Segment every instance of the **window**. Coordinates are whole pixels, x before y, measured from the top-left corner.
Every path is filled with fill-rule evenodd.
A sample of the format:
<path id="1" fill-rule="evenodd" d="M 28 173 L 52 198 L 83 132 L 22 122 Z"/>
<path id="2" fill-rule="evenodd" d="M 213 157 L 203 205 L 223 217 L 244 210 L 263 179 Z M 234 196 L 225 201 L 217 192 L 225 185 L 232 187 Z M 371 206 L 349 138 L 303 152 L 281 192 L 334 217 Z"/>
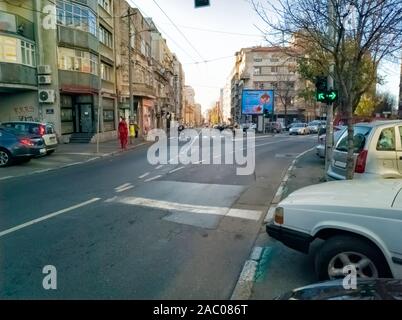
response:
<path id="1" fill-rule="evenodd" d="M 111 13 L 111 0 L 98 0 L 98 3 L 106 12 Z"/>
<path id="2" fill-rule="evenodd" d="M 273 57 L 271 59 L 270 57 L 270 62 L 275 63 L 279 62 L 279 58 Z"/>
<path id="3" fill-rule="evenodd" d="M 59 54 L 58 65 L 59 69 L 64 70 L 71 71 L 75 71 L 94 74 L 95 75 L 99 74 L 97 68 L 98 66 L 98 57 L 91 53 L 83 51 L 60 47 L 58 50 Z"/>
<path id="4" fill-rule="evenodd" d="M 278 73 L 279 69 L 279 67 L 277 66 L 271 66 L 270 70 L 271 68 L 271 73 Z"/>
<path id="5" fill-rule="evenodd" d="M 83 31 L 88 32 L 96 36 L 96 28 L 97 30 L 96 21 L 96 15 L 88 8 L 84 6 L 74 3 L 68 2 L 61 0 L 57 0 L 56 6 L 57 10 L 57 24 L 78 29 Z"/>
<path id="6" fill-rule="evenodd" d="M 258 62 L 256 63 L 261 62 L 262 62 L 262 59 L 260 58 L 254 58 L 254 62 Z"/>
<path id="7" fill-rule="evenodd" d="M 37 66 L 36 65 L 36 60 L 35 45 L 32 43 L 15 38 L 6 36 L 0 36 L 0 62 L 17 63 L 33 67 Z"/>
<path id="8" fill-rule="evenodd" d="M 101 66 L 101 78 L 104 80 L 109 81 L 113 81 L 113 68 L 110 66 L 106 64 L 102 63 Z"/>
<path id="9" fill-rule="evenodd" d="M 112 35 L 112 33 L 107 30 L 102 26 L 100 26 L 99 31 L 99 38 L 100 42 L 107 46 L 107 47 L 112 48 L 113 44 Z"/>
<path id="10" fill-rule="evenodd" d="M 261 75 L 261 67 L 254 67 L 254 75 Z"/>
<path id="11" fill-rule="evenodd" d="M 395 151 L 395 132 L 394 128 L 386 128 L 384 129 L 383 129 L 379 137 L 379 139 L 377 143 L 377 148 L 375 148 L 379 151 Z"/>
<path id="12" fill-rule="evenodd" d="M 366 141 L 367 136 L 369 135 L 371 131 L 371 127 L 361 126 L 355 126 L 354 129 L 354 151 L 355 153 L 359 153 L 364 148 Z M 347 152 L 348 148 L 348 131 L 346 130 L 337 145 L 336 150 L 340 151 Z"/>

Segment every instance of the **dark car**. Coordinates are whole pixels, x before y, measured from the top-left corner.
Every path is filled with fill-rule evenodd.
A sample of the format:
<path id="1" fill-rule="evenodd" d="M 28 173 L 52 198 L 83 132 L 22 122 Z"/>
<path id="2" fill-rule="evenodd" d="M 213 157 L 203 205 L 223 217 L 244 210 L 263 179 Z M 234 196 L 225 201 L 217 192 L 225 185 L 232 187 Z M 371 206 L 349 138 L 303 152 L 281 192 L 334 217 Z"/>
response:
<path id="1" fill-rule="evenodd" d="M 343 284 L 343 279 L 319 283 L 303 287 L 284 294 L 276 298 L 275 300 L 402 300 L 402 279 L 362 279 L 358 278 L 356 282 L 356 287 L 351 289 L 345 288 Z"/>
<path id="2" fill-rule="evenodd" d="M 17 130 L 0 126 L 0 167 L 4 167 L 10 165 L 19 161 L 28 161 L 32 158 L 38 156 L 45 155 L 47 151 L 44 141 L 42 137 L 37 135 L 24 134 Z"/>
<path id="3" fill-rule="evenodd" d="M 44 122 L 22 121 L 12 121 L 6 122 L 1 123 L 1 126 L 17 130 L 23 134 L 28 134 L 37 135 L 42 137 L 48 154 L 52 153 L 56 150 L 58 143 L 56 133 L 53 125 L 49 123 Z"/>

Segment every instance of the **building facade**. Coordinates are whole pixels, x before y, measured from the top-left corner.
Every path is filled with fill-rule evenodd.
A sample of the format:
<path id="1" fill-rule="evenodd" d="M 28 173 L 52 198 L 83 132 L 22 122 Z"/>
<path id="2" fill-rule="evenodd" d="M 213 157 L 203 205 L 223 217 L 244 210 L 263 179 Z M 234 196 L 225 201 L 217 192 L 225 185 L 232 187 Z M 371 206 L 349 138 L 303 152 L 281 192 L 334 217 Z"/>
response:
<path id="1" fill-rule="evenodd" d="M 143 17 L 137 8 L 131 8 L 125 0 L 26 0 L 18 6 L 9 2 L 0 2 L 0 121 L 21 120 L 39 120 L 53 123 L 60 141 L 65 142 L 91 142 L 115 139 L 119 116 L 130 117 L 140 125 L 140 134 L 144 136 L 154 127 L 167 127 L 158 117 L 169 112 L 175 117 L 177 112 L 182 112 L 184 74 L 180 62 L 170 51 L 164 39 L 154 39 L 153 35 L 160 35 L 151 21 Z M 130 113 L 130 76 L 132 80 L 133 106 L 134 114 Z M 152 52 L 152 44 L 158 43 Z"/>

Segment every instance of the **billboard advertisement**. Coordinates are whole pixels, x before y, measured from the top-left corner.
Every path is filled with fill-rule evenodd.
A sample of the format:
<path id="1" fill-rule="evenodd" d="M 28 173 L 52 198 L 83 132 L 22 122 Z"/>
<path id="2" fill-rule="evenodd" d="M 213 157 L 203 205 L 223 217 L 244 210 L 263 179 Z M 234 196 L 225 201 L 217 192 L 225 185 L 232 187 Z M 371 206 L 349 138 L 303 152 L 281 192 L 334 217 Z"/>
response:
<path id="1" fill-rule="evenodd" d="M 264 115 L 264 110 L 268 110 L 269 113 L 272 113 L 274 109 L 274 90 L 243 90 L 242 95 L 242 114 L 247 115 Z"/>

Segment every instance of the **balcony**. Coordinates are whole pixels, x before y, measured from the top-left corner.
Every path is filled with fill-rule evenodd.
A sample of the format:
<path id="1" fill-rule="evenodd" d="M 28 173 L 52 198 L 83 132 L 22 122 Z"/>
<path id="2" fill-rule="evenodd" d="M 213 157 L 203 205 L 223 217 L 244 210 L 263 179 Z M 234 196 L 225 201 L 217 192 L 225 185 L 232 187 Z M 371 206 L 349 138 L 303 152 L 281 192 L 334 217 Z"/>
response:
<path id="1" fill-rule="evenodd" d="M 71 71 L 59 70 L 59 78 L 60 86 L 62 91 L 73 92 L 97 92 L 99 89 L 99 77 L 95 75 L 86 73 Z"/>
<path id="2" fill-rule="evenodd" d="M 11 87 L 28 86 L 37 87 L 37 77 L 36 68 L 31 67 L 20 64 L 10 63 L 0 63 L 0 87 L 4 86 Z"/>

